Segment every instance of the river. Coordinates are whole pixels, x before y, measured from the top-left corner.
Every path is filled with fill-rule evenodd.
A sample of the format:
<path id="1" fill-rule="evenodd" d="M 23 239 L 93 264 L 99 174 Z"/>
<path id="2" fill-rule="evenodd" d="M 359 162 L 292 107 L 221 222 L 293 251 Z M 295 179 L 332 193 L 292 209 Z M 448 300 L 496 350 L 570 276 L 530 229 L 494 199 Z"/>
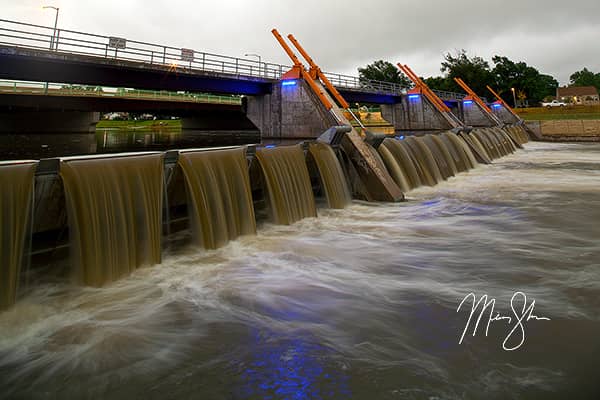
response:
<path id="1" fill-rule="evenodd" d="M 128 278 L 102 289 L 80 288 L 61 281 L 34 284 L 29 294 L 10 310 L 0 314 L 0 397 L 43 399 L 65 398 L 158 399 L 477 399 L 600 398 L 598 375 L 600 348 L 600 145 L 529 143 L 521 151 L 452 178 L 432 188 L 419 188 L 408 193 L 406 202 L 395 204 L 372 204 L 357 202 L 343 210 L 319 209 L 319 217 L 306 219 L 287 227 L 261 223 L 256 236 L 245 236 L 215 251 L 181 249 L 166 254 L 161 265 L 139 270 Z M 510 316 L 510 298 L 519 291 L 535 302 L 535 315 L 551 319 L 524 322 L 525 340 L 520 348 L 508 352 L 501 347 L 514 322 L 494 321 L 486 337 L 483 321 L 475 337 L 470 333 L 458 344 L 470 313 L 457 307 L 468 293 L 495 298 L 497 311 Z"/>

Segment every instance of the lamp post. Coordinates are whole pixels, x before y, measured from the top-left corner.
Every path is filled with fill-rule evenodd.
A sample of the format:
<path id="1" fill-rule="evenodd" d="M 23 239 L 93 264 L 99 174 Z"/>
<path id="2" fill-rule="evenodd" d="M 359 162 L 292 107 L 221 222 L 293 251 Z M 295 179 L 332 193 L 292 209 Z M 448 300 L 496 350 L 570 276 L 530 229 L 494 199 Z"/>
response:
<path id="1" fill-rule="evenodd" d="M 262 59 L 260 55 L 259 54 L 249 53 L 250 54 L 245 54 L 245 57 L 257 57 L 258 59 L 259 68 L 258 66 L 259 77 L 261 74 L 261 61 Z"/>
<path id="2" fill-rule="evenodd" d="M 515 108 L 517 107 L 516 98 L 516 94 L 515 89 L 513 86 L 511 89 L 513 97 L 513 101 L 514 107 Z"/>
<path id="3" fill-rule="evenodd" d="M 55 46 L 56 38 L 57 24 L 59 13 L 59 9 L 58 7 L 50 6 L 44 6 L 41 8 L 46 9 L 54 9 L 55 11 L 55 20 L 53 34 L 50 44 L 50 50 L 52 50 Z"/>

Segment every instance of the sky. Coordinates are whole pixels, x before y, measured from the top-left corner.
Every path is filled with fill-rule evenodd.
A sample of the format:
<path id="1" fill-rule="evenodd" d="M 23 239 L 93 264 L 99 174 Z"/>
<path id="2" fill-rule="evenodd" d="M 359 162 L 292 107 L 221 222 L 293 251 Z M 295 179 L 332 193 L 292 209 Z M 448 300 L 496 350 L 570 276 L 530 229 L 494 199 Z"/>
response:
<path id="1" fill-rule="evenodd" d="M 477 55 L 491 62 L 492 55 L 504 55 L 515 61 L 524 61 L 541 72 L 552 75 L 562 84 L 568 84 L 570 74 L 585 67 L 595 72 L 600 72 L 600 0 L 517 0 L 440 1 L 436 0 L 344 0 L 168 0 L 107 0 L 97 1 L 75 0 L 0 0 L 1 18 L 50 26 L 54 25 L 54 10 L 42 9 L 43 4 L 60 7 L 59 28 L 82 31 L 239 57 L 247 53 L 261 54 L 263 61 L 287 64 L 291 63 L 270 32 L 275 27 L 283 34 L 293 33 L 323 70 L 357 76 L 357 69 L 379 59 L 407 64 L 419 75 L 424 77 L 441 75 L 440 66 L 444 54 L 464 49 L 472 56 Z"/>

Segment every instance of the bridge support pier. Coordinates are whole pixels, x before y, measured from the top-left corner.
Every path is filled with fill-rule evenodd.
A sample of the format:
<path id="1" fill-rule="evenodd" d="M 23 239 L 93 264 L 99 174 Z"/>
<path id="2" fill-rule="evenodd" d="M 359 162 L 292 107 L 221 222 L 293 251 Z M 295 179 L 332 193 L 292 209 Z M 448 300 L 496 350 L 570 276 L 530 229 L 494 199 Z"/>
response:
<path id="1" fill-rule="evenodd" d="M 491 108 L 493 113 L 503 122 L 506 124 L 514 124 L 520 122 L 520 119 L 518 118 L 511 112 L 504 107 L 505 106 L 496 102 Z"/>
<path id="2" fill-rule="evenodd" d="M 428 99 L 420 95 L 404 95 L 400 103 L 392 104 L 381 104 L 382 117 L 393 125 L 396 131 L 400 133 L 405 132 L 420 132 L 424 133 L 448 130 L 452 129 L 453 127 L 428 100 Z"/>
<path id="3" fill-rule="evenodd" d="M 498 124 L 488 113 L 488 111 L 484 111 L 476 102 L 472 101 L 461 101 L 463 102 L 458 102 L 459 118 L 463 121 L 466 126 L 481 127 L 491 127 L 498 126 Z"/>
<path id="4" fill-rule="evenodd" d="M 273 85 L 272 93 L 259 96 L 249 96 L 244 98 L 243 108 L 247 116 L 259 129 L 264 140 L 293 139 L 299 140 L 316 138 L 323 132 L 331 127 L 338 124 L 334 117 L 321 106 L 316 96 L 304 80 L 300 79 L 292 81 L 284 81 Z"/>

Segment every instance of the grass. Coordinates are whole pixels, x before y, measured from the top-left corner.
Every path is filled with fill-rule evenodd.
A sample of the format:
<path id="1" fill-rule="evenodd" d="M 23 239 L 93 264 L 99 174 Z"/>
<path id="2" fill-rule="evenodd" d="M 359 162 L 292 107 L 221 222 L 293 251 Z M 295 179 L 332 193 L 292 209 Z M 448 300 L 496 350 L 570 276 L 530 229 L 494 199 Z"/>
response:
<path id="1" fill-rule="evenodd" d="M 520 108 L 516 109 L 517 114 L 526 120 L 579 120 L 600 119 L 600 106 L 566 106 L 568 107 L 545 108 L 541 107 L 533 108 Z"/>
<path id="2" fill-rule="evenodd" d="M 157 127 L 166 128 L 164 127 L 173 128 L 181 128 L 181 120 L 146 120 L 142 121 L 128 120 L 123 121 L 109 120 L 100 120 L 96 126 L 98 128 L 126 128 L 143 127 L 148 128 Z"/>

